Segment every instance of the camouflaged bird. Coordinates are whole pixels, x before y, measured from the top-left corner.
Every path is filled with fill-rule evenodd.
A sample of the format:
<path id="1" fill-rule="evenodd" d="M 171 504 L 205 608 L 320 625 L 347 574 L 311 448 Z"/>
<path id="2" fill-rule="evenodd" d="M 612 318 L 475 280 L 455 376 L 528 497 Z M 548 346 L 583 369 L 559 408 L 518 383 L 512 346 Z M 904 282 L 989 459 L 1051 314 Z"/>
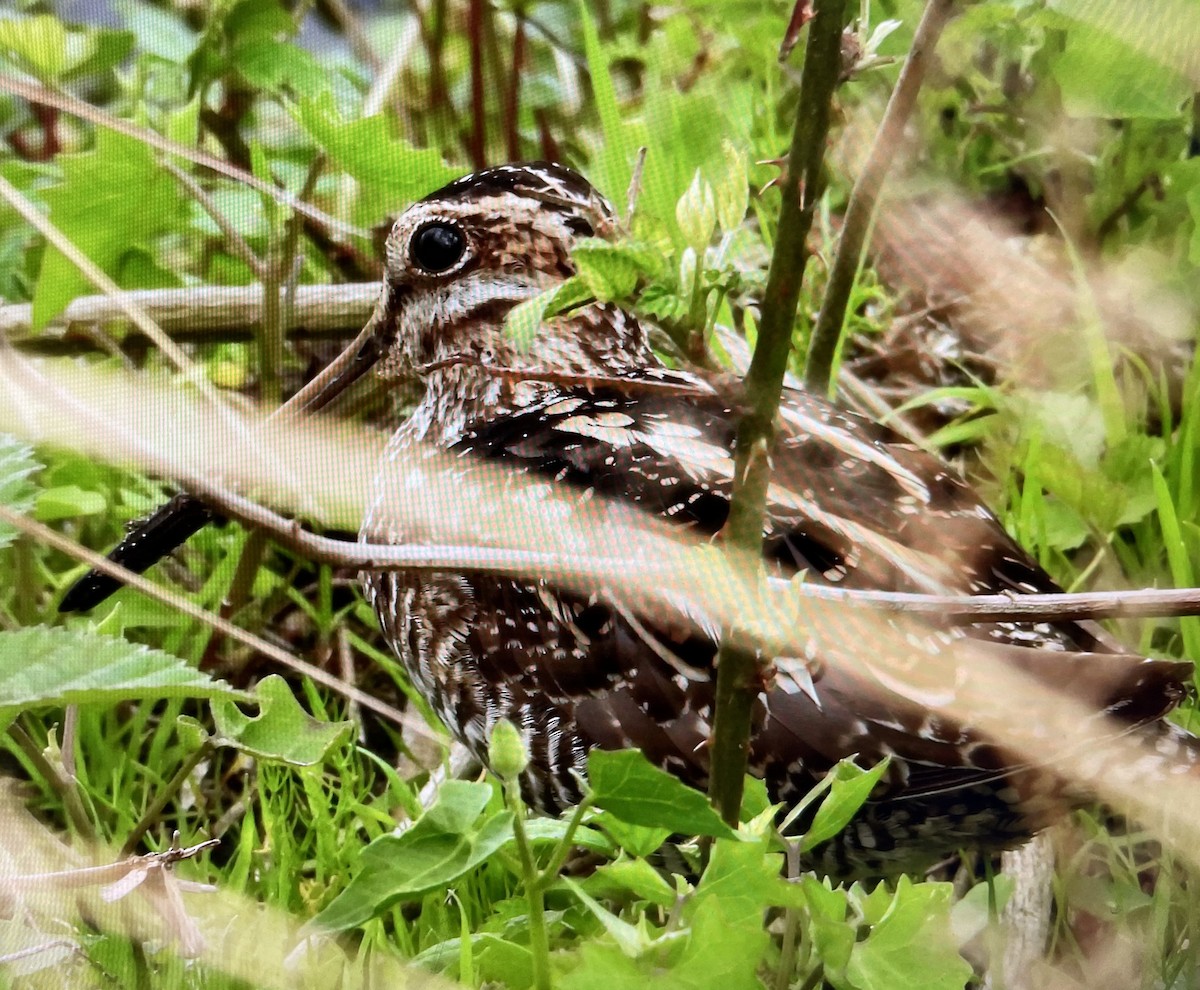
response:
<path id="1" fill-rule="evenodd" d="M 579 174 L 554 163 L 494 167 L 456 180 L 410 207 L 396 222 L 387 241 L 386 276 L 373 328 L 344 365 L 302 403 L 315 409 L 374 363 L 385 377 L 421 376 L 425 395 L 387 443 L 386 463 L 400 468 L 423 443 L 554 483 L 583 497 L 634 506 L 703 539 L 718 538 L 728 513 L 738 410 L 708 378 L 662 365 L 637 317 L 615 305 L 592 302 L 545 323 L 529 350 L 519 349 L 504 328 L 512 308 L 573 275 L 572 248 L 580 237 L 610 237 L 618 225 L 610 206 Z M 709 634 L 660 628 L 598 596 L 580 597 L 543 580 L 518 580 L 488 574 L 397 571 L 365 574 L 366 591 L 393 650 L 454 735 L 484 761 L 490 729 L 501 718 L 519 726 L 532 755 L 523 782 L 530 801 L 548 813 L 575 803 L 590 749 L 637 747 L 654 763 L 698 787 L 706 787 L 717 645 Z M 917 869 L 963 847 L 1010 847 L 1043 826 L 1080 795 L 1049 770 L 1029 767 L 979 732 L 892 690 L 832 666 L 777 658 L 757 701 L 750 765 L 777 800 L 793 804 L 842 758 L 853 755 L 864 768 L 890 756 L 889 771 L 847 829 L 811 851 L 810 866 L 841 877 Z M 1054 583 L 950 468 L 885 429 L 803 391 L 787 388 L 781 405 L 763 538 L 770 571 L 845 588 L 954 594 L 1052 592 Z M 1128 656 L 1087 623 L 1023 624 L 978 624 L 941 633 L 987 641 L 998 658 L 1146 733 L 1165 762 L 1196 760 L 1191 738 L 1157 721 L 1183 697 L 1191 665 Z M 382 480 L 361 529 L 364 541 L 401 543 L 410 538 L 394 520 Z"/>

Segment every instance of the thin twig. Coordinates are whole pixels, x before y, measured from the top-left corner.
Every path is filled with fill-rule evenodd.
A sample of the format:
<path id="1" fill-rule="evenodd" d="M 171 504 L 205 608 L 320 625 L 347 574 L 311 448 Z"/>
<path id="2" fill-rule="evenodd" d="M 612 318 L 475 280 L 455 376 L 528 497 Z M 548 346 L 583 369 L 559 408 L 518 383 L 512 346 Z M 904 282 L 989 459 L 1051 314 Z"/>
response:
<path id="1" fill-rule="evenodd" d="M 262 319 L 262 291 L 256 286 L 222 286 L 202 285 L 179 289 L 134 290 L 122 294 L 166 333 L 184 340 L 224 332 L 246 337 Z M 313 334 L 357 334 L 371 313 L 379 297 L 379 282 L 298 286 L 295 291 L 291 323 Z M 113 296 L 95 295 L 77 297 L 34 338 L 41 341 L 51 334 L 86 334 L 88 329 L 128 320 L 127 312 Z M 0 305 L 0 335 L 23 345 L 33 334 L 31 307 L 28 303 Z"/>
<path id="2" fill-rule="evenodd" d="M 794 132 L 786 171 L 781 182 L 782 204 L 776 239 L 763 300 L 758 340 L 744 384 L 748 410 L 739 421 L 729 519 L 725 531 L 725 544 L 739 567 L 752 573 L 761 567 L 763 519 L 770 476 L 770 453 L 803 276 L 809 254 L 806 244 L 818 195 L 833 94 L 841 74 L 841 42 L 847 0 L 823 0 L 810 26 Z M 709 793 L 717 809 L 731 825 L 737 822 L 748 758 L 753 703 L 761 686 L 762 673 L 757 650 L 725 636 L 719 654 Z"/>
<path id="3" fill-rule="evenodd" d="M 825 295 L 811 338 L 805 372 L 806 385 L 813 391 L 822 394 L 829 390 L 832 368 L 850 295 L 875 206 L 887 171 L 893 161 L 941 31 L 954 12 L 956 0 L 929 0 L 915 34 L 911 49 L 903 65 L 865 164 L 856 180 L 848 203 L 841 236 L 830 272 Z"/>
<path id="4" fill-rule="evenodd" d="M 486 112 L 483 55 L 483 41 L 486 0 L 468 0 L 467 32 L 469 45 L 470 68 L 471 117 L 468 149 L 472 164 L 477 170 L 486 166 Z"/>
<path id="5" fill-rule="evenodd" d="M 213 199 L 193 177 L 170 161 L 163 161 L 163 168 L 174 177 L 202 207 L 217 225 L 233 253 L 246 264 L 257 279 L 261 280 L 265 277 L 266 267 L 263 261 L 244 239 L 231 222 L 220 210 Z"/>

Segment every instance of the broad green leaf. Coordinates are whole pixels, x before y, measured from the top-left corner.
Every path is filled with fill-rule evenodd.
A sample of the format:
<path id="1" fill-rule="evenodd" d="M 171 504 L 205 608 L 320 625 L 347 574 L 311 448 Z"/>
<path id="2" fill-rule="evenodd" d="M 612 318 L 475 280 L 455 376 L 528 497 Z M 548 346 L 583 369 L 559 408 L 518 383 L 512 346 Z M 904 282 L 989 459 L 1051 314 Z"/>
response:
<path id="1" fill-rule="evenodd" d="M 576 895 L 593 916 L 602 924 L 606 931 L 625 955 L 631 958 L 637 958 L 649 948 L 653 940 L 644 925 L 633 925 L 614 914 L 589 895 L 578 883 L 568 877 L 563 877 L 561 882 Z"/>
<path id="2" fill-rule="evenodd" d="M 732 838 L 738 836 L 717 814 L 703 794 L 669 774 L 651 765 L 638 750 L 603 751 L 594 749 L 588 759 L 588 780 L 596 805 L 631 824 L 667 829 L 674 833 Z"/>
<path id="3" fill-rule="evenodd" d="M 610 242 L 600 238 L 586 238 L 579 241 L 572 250 L 572 257 L 577 266 L 580 278 L 584 281 L 594 297 L 601 301 L 621 300 L 631 296 L 641 276 L 654 277 L 663 272 L 663 257 L 661 251 L 655 251 L 649 244 L 633 241 Z"/>
<path id="4" fill-rule="evenodd" d="M 670 967 L 672 983 L 680 987 L 698 988 L 712 986 L 758 990 L 757 974 L 770 938 L 762 922 L 767 907 L 782 903 L 803 902 L 799 892 L 792 892 L 780 875 L 782 855 L 768 851 L 766 839 L 752 842 L 716 841 L 708 865 L 694 894 L 685 904 L 683 912 L 687 936 L 684 946 Z"/>
<path id="5" fill-rule="evenodd" d="M 633 893 L 637 898 L 669 908 L 674 905 L 677 897 L 675 889 L 644 859 L 622 858 L 614 862 L 603 864 L 589 877 L 583 881 L 583 888 L 591 895 L 597 898 L 615 899 L 627 893 Z"/>
<path id="6" fill-rule="evenodd" d="M 64 74 L 77 56 L 68 51 L 68 31 L 58 19 L 49 15 L 39 15 L 34 17 L 0 19 L 0 55 L 45 82 L 55 81 Z"/>
<path id="7" fill-rule="evenodd" d="M 33 505 L 37 495 L 37 487 L 29 477 L 42 466 L 34 458 L 32 448 L 8 434 L 0 434 L 0 504 L 19 513 L 26 513 Z M 0 522 L 0 548 L 7 546 L 16 538 L 16 531 L 6 523 Z"/>
<path id="8" fill-rule="evenodd" d="M 567 820 L 542 817 L 530 818 L 526 823 L 526 837 L 536 846 L 556 845 L 564 836 L 569 826 Z M 586 826 L 576 827 L 573 837 L 574 845 L 607 858 L 617 855 L 617 847 L 606 835 L 597 829 Z"/>
<path id="9" fill-rule="evenodd" d="M 40 194 L 50 208 L 50 219 L 85 255 L 111 275 L 117 274 L 124 253 L 169 227 L 183 205 L 177 182 L 157 164 L 153 150 L 136 139 L 102 128 L 96 130 L 95 150 L 83 154 L 59 156 L 63 180 Z M 82 274 L 58 250 L 48 247 L 43 258 L 32 306 L 33 326 L 41 327 L 64 308 L 69 301 L 90 286 Z"/>
<path id="10" fill-rule="evenodd" d="M 83 489 L 76 485 L 64 485 L 46 489 L 37 496 L 35 517 L 43 522 L 85 515 L 94 515 L 104 512 L 107 507 L 107 502 L 103 495 L 98 492 Z"/>
<path id="11" fill-rule="evenodd" d="M 255 37 L 237 45 L 232 52 L 231 62 L 250 85 L 272 92 L 288 92 L 303 98 L 316 98 L 329 87 L 329 80 L 325 71 L 309 52 L 288 40 Z"/>
<path id="12" fill-rule="evenodd" d="M 384 115 L 347 121 L 337 112 L 330 94 L 325 93 L 316 99 L 300 99 L 293 111 L 297 120 L 331 159 L 364 187 L 363 213 L 377 221 L 379 217 L 395 212 L 458 176 L 458 172 L 446 165 L 440 153 L 433 149 L 418 149 L 395 136 L 392 122 Z"/>
<path id="13" fill-rule="evenodd" d="M 1003 912 L 1014 890 L 1014 880 L 1012 876 L 1001 873 L 994 876 L 990 882 L 986 881 L 975 884 L 960 900 L 953 904 L 950 913 L 950 924 L 956 940 L 961 945 L 977 937 L 985 931 L 991 922 L 993 899 L 996 912 Z M 1071 902 L 1074 907 L 1077 903 L 1072 896 Z"/>
<path id="14" fill-rule="evenodd" d="M 573 276 L 559 285 L 547 289 L 513 307 L 505 318 L 505 334 L 514 341 L 519 350 L 526 351 L 531 347 L 544 322 L 554 316 L 593 298 L 591 290 L 581 277 Z"/>
<path id="15" fill-rule="evenodd" d="M 614 943 L 589 941 L 583 944 L 578 965 L 572 970 L 557 979 L 554 985 L 561 990 L 646 990 L 649 974 Z M 654 984 L 657 990 L 669 990 L 661 970 L 655 974 Z"/>
<path id="16" fill-rule="evenodd" d="M 314 925 L 335 932 L 361 925 L 396 902 L 416 899 L 426 892 L 445 887 L 475 867 L 512 839 L 512 813 L 504 811 L 480 817 L 492 795 L 490 785 L 450 780 L 441 785 L 436 803 L 407 832 L 379 837 L 363 851 L 361 869 L 342 893 L 315 919 Z"/>
<path id="17" fill-rule="evenodd" d="M 961 956 L 950 926 L 952 884 L 928 882 L 914 885 L 907 877 L 901 877 L 884 915 L 872 928 L 867 938 L 855 944 L 846 968 L 847 978 L 857 990 L 960 990 L 972 977 L 972 968 Z M 884 884 L 876 889 L 887 893 Z"/>
<path id="18" fill-rule="evenodd" d="M 215 730 L 213 742 L 239 749 L 259 759 L 282 762 L 297 766 L 310 766 L 321 762 L 330 750 L 348 737 L 353 730 L 353 722 L 325 722 L 312 718 L 302 709 L 286 682 L 277 675 L 270 675 L 257 685 L 256 698 L 260 710 L 258 716 L 247 716 L 231 702 L 213 701 L 212 708 Z"/>
<path id="19" fill-rule="evenodd" d="M 756 976 L 771 938 L 763 924 L 761 907 L 747 911 L 745 905 L 734 898 L 712 898 L 701 900 L 691 915 L 691 924 L 686 946 L 671 971 L 672 982 L 679 987 L 696 988 L 719 987 L 723 990 L 761 990 L 762 985 Z"/>
<path id="20" fill-rule="evenodd" d="M 78 46 L 80 53 L 64 74 L 63 79 L 67 80 L 105 71 L 118 65 L 128 56 L 133 49 L 135 39 L 131 32 L 89 28 L 84 32 L 73 32 L 68 42 L 68 51 L 76 49 L 72 42 L 76 34 L 83 34 L 83 41 Z"/>
<path id="21" fill-rule="evenodd" d="M 725 141 L 723 145 L 724 165 L 713 185 L 718 225 L 723 232 L 728 233 L 740 227 L 747 211 L 749 202 L 749 184 L 745 156 L 729 141 Z"/>
<path id="22" fill-rule="evenodd" d="M 643 826 L 629 823 L 609 812 L 602 812 L 596 820 L 618 846 L 632 856 L 639 857 L 649 856 L 661 847 L 671 834 L 671 829 Z"/>
<path id="23" fill-rule="evenodd" d="M 59 707 L 70 704 L 112 704 L 128 700 L 191 697 L 218 699 L 247 697 L 195 669 L 178 657 L 122 640 L 75 629 L 39 626 L 0 632 L 0 724 L 22 710 L 41 707 Z"/>
<path id="24" fill-rule="evenodd" d="M 1053 65 L 1053 74 L 1061 89 L 1066 113 L 1078 117 L 1174 119 L 1179 118 L 1184 102 L 1190 98 L 1192 88 L 1184 76 L 1169 66 L 1138 50 L 1117 35 L 1077 22 L 1067 32 L 1065 49 Z"/>
<path id="25" fill-rule="evenodd" d="M 812 824 L 801 841 L 801 851 L 808 851 L 837 834 L 847 825 L 870 795 L 871 791 L 887 768 L 888 760 L 884 760 L 868 771 L 863 770 L 847 759 L 841 761 L 831 772 L 834 777 L 830 793 L 822 802 L 816 813 Z"/>
<path id="26" fill-rule="evenodd" d="M 717 204 L 712 186 L 704 180 L 698 168 L 690 185 L 677 202 L 675 211 L 676 219 L 686 244 L 701 253 L 711 241 L 717 222 Z"/>
<path id="27" fill-rule="evenodd" d="M 843 888 L 832 888 L 828 879 L 820 880 L 811 874 L 800 877 L 799 886 L 803 893 L 808 906 L 809 930 L 816 952 L 836 987 L 841 985 L 840 977 L 849 961 L 857 938 L 857 926 L 847 923 L 847 891 Z"/>

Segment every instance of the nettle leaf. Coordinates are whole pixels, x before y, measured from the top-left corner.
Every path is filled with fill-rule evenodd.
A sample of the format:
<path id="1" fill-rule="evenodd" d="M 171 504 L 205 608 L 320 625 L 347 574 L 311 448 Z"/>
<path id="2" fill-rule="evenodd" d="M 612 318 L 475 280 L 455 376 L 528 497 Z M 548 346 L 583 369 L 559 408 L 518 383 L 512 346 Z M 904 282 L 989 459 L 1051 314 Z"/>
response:
<path id="1" fill-rule="evenodd" d="M 230 60 L 247 82 L 256 87 L 273 92 L 289 92 L 302 97 L 315 98 L 330 87 L 330 79 L 312 54 L 288 40 L 256 37 L 235 45 Z"/>
<path id="2" fill-rule="evenodd" d="M 626 956 L 630 958 L 637 958 L 655 943 L 645 924 L 644 918 L 636 925 L 627 922 L 610 911 L 593 898 L 576 882 L 570 878 L 563 876 L 560 881 L 576 895 L 588 910 L 602 925 L 607 933 Z"/>
<path id="3" fill-rule="evenodd" d="M 951 926 L 952 884 L 928 882 L 916 884 L 902 875 L 882 917 L 872 927 L 866 939 L 855 944 L 846 967 L 846 977 L 857 990 L 960 990 L 971 978 L 972 968 L 961 956 Z M 883 884 L 875 889 L 887 894 Z"/>
<path id="4" fill-rule="evenodd" d="M 1178 119 L 1184 102 L 1190 98 L 1192 88 L 1186 76 L 1159 60 L 1140 51 L 1115 34 L 1080 23 L 1072 23 L 1067 33 L 1063 53 L 1053 62 L 1052 73 L 1061 88 L 1064 108 L 1070 116 L 1082 117 Z"/>
<path id="5" fill-rule="evenodd" d="M 48 15 L 39 15 L 32 17 L 0 20 L 0 55 L 45 82 L 56 80 L 64 74 L 74 59 L 68 51 L 68 33 L 66 27 L 55 17 Z"/>
<path id="6" fill-rule="evenodd" d="M 313 718 L 302 709 L 286 682 L 277 675 L 270 675 L 257 685 L 255 697 L 261 712 L 256 716 L 247 716 L 231 702 L 214 701 L 211 707 L 216 730 L 213 737 L 214 743 L 239 749 L 259 759 L 285 763 L 296 766 L 312 766 L 324 760 L 329 751 L 351 734 L 354 722 L 326 722 Z"/>
<path id="7" fill-rule="evenodd" d="M 816 813 L 812 824 L 801 841 L 801 851 L 808 851 L 841 832 L 859 810 L 886 769 L 889 761 L 885 759 L 870 770 L 864 771 L 848 759 L 844 759 L 830 772 L 833 777 L 830 793 L 822 802 Z"/>
<path id="8" fill-rule="evenodd" d="M 654 766 L 637 750 L 604 751 L 595 749 L 588 758 L 588 781 L 595 804 L 628 823 L 662 829 L 681 834 L 736 838 L 737 834 L 720 817 L 709 803 L 705 795 Z"/>
<path id="9" fill-rule="evenodd" d="M 5 724 L 20 711 L 42 707 L 59 707 L 71 704 L 109 704 L 129 700 L 192 697 L 215 699 L 244 698 L 245 694 L 211 678 L 175 656 L 126 641 L 76 629 L 39 626 L 0 632 L 0 724 Z"/>
<path id="10" fill-rule="evenodd" d="M 415 900 L 430 891 L 443 888 L 483 862 L 512 839 L 512 814 L 507 811 L 484 813 L 493 793 L 489 784 L 451 780 L 441 785 L 436 803 L 406 832 L 378 837 L 363 850 L 361 869 L 342 893 L 315 919 L 314 924 L 329 931 L 340 931 L 360 925 L 399 901 Z"/>
<path id="11" fill-rule="evenodd" d="M 34 458 L 32 448 L 8 434 L 0 434 L 0 504 L 19 513 L 25 513 L 32 507 L 37 496 L 37 487 L 29 477 L 42 467 Z M 16 538 L 16 529 L 0 521 L 0 548 L 7 546 Z"/>
<path id="12" fill-rule="evenodd" d="M 152 149 L 136 139 L 103 128 L 96 131 L 95 150 L 87 153 L 59 156 L 63 180 L 40 194 L 50 208 L 50 219 L 86 256 L 111 274 L 117 273 L 124 253 L 167 228 L 184 207 L 177 183 L 157 164 Z M 40 329 L 89 284 L 72 263 L 52 247 L 46 247 L 32 304 L 32 323 Z"/>
<path id="13" fill-rule="evenodd" d="M 384 115 L 348 121 L 338 113 L 331 94 L 326 92 L 316 99 L 301 99 L 292 110 L 298 122 L 335 163 L 364 187 L 361 212 L 376 219 L 395 211 L 457 177 L 458 172 L 447 165 L 439 152 L 433 149 L 419 149 L 396 137 L 392 122 Z"/>
<path id="14" fill-rule="evenodd" d="M 98 492 L 84 489 L 76 485 L 64 485 L 46 489 L 39 494 L 36 501 L 35 516 L 38 520 L 45 522 L 85 515 L 96 515 L 104 512 L 108 506 L 104 496 Z"/>
<path id="15" fill-rule="evenodd" d="M 545 290 L 513 307 L 506 316 L 504 332 L 515 344 L 520 351 L 527 351 L 532 345 L 544 322 L 565 311 L 590 301 L 594 298 L 591 289 L 581 276 L 573 276 L 559 285 Z"/>
<path id="16" fill-rule="evenodd" d="M 640 278 L 660 276 L 663 269 L 663 254 L 647 244 L 635 241 L 623 241 L 615 243 L 599 238 L 580 239 L 572 250 L 572 257 L 578 269 L 578 277 L 583 280 L 595 298 L 604 302 L 625 299 L 632 295 Z"/>
<path id="17" fill-rule="evenodd" d="M 651 855 L 671 836 L 671 829 L 642 826 L 628 823 L 610 812 L 601 812 L 596 821 L 619 847 L 632 856 L 643 857 Z"/>
<path id="18" fill-rule="evenodd" d="M 44 82 L 57 82 L 108 69 L 122 61 L 132 49 L 134 38 L 132 33 L 99 28 L 69 29 L 57 18 L 48 14 L 29 17 L 0 20 L 0 56 Z"/>
<path id="19" fill-rule="evenodd" d="M 809 931 L 817 955 L 822 961 L 832 983 L 836 986 L 842 986 L 841 977 L 848 963 L 857 939 L 857 926 L 847 923 L 848 902 L 845 888 L 832 888 L 828 878 L 821 880 L 810 874 L 800 877 L 799 884 L 808 907 Z"/>
<path id="20" fill-rule="evenodd" d="M 614 899 L 625 893 L 631 893 L 641 899 L 668 909 L 675 904 L 677 897 L 675 889 L 644 859 L 622 858 L 616 861 L 602 865 L 590 876 L 583 881 L 583 889 L 592 896 L 598 898 Z"/>

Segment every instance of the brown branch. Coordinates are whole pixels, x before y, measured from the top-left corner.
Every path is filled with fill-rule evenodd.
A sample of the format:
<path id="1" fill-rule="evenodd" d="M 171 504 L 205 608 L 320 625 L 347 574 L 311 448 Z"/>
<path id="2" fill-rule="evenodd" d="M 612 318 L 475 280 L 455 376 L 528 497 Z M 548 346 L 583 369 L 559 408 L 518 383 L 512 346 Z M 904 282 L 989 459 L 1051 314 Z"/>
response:
<path id="1" fill-rule="evenodd" d="M 196 286 L 180 289 L 132 290 L 124 294 L 175 340 L 221 333 L 248 335 L 262 319 L 262 292 L 257 286 Z M 306 328 L 311 333 L 356 335 L 373 310 L 379 296 L 379 282 L 326 285 L 297 285 L 288 325 Z M 112 297 L 97 295 L 76 298 L 42 330 L 34 335 L 30 304 L 0 305 L 0 336 L 15 344 L 52 336 L 72 336 L 116 322 L 129 322 L 127 311 Z"/>
<path id="2" fill-rule="evenodd" d="M 894 160 L 907 122 L 915 106 L 916 99 L 941 31 L 954 12 L 956 0 L 929 0 L 915 34 L 912 47 L 903 65 L 867 159 L 855 183 L 848 203 L 842 232 L 830 273 L 825 296 L 812 335 L 807 358 L 805 380 L 810 390 L 824 394 L 829 390 L 833 362 L 841 335 L 849 298 L 877 199 L 889 166 Z"/>
<path id="3" fill-rule="evenodd" d="M 486 0 L 469 0 L 467 28 L 470 57 L 471 116 L 468 149 L 473 166 L 479 170 L 486 166 L 486 113 L 484 67 L 483 63 L 484 23 Z"/>
<path id="4" fill-rule="evenodd" d="M 512 52 L 510 82 L 506 95 L 504 115 L 506 134 L 506 148 L 509 161 L 519 161 L 521 157 L 519 118 L 520 104 L 519 100 L 521 76 L 525 59 L 526 36 L 524 12 L 519 7 L 516 14 L 516 21 Z"/>
<path id="5" fill-rule="evenodd" d="M 841 73 L 841 40 L 847 0 L 823 0 L 810 25 L 794 132 L 786 171 L 781 183 L 782 204 L 776 240 L 764 294 L 758 340 L 744 384 L 748 411 L 739 421 L 729 519 L 724 532 L 725 543 L 738 569 L 754 573 L 761 568 L 763 516 L 770 477 L 770 452 L 804 271 L 809 254 L 806 244 L 818 195 L 833 95 Z M 719 651 L 709 793 L 717 809 L 731 825 L 737 822 L 748 759 L 752 711 L 763 677 L 758 649 L 725 636 Z"/>

